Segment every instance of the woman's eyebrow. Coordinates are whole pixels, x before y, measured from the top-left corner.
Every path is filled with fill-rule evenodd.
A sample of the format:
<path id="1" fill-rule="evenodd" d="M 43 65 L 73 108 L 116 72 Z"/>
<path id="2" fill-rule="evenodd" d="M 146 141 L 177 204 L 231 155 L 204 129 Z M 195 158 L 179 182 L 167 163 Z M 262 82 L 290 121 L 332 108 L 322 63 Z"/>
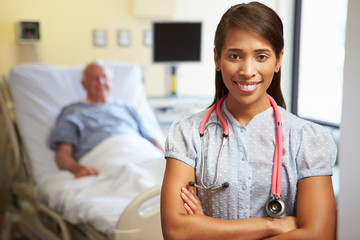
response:
<path id="1" fill-rule="evenodd" d="M 243 52 L 243 50 L 238 48 L 230 48 L 225 51 L 229 52 Z"/>
<path id="2" fill-rule="evenodd" d="M 271 52 L 270 49 L 264 48 L 266 49 L 255 49 L 254 52 Z"/>
<path id="3" fill-rule="evenodd" d="M 243 49 L 237 48 L 230 48 L 225 51 L 229 52 L 243 52 Z M 271 50 L 266 48 L 262 49 L 262 48 L 260 49 L 254 49 L 253 52 L 271 52 Z"/>

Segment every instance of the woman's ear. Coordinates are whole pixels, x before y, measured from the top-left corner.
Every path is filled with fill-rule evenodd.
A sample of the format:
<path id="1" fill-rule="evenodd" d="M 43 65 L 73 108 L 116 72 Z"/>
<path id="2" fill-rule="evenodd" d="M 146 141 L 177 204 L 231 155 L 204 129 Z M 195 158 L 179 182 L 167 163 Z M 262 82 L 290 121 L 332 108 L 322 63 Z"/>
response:
<path id="1" fill-rule="evenodd" d="M 283 50 L 282 50 L 279 55 L 279 57 L 276 61 L 275 72 L 278 73 L 280 69 L 282 61 L 283 55 Z"/>
<path id="2" fill-rule="evenodd" d="M 216 49 L 214 47 L 214 60 L 216 67 L 216 71 L 221 71 L 220 62 L 217 55 Z"/>

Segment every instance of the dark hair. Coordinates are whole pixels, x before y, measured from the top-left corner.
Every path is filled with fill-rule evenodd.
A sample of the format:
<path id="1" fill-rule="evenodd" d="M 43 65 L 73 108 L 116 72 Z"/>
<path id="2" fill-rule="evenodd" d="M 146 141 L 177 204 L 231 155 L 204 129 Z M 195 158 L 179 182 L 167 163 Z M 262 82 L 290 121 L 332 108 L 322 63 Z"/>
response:
<path id="1" fill-rule="evenodd" d="M 277 58 L 279 58 L 280 54 L 284 47 L 283 26 L 281 19 L 272 9 L 263 4 L 256 2 L 251 2 L 246 4 L 239 4 L 231 7 L 222 17 L 217 27 L 215 38 L 215 49 L 218 58 L 220 58 L 227 31 L 233 28 L 241 28 L 253 31 L 261 36 L 269 42 L 272 46 Z M 281 67 L 278 72 L 275 72 L 271 83 L 266 92 L 273 97 L 277 104 L 286 109 L 286 105 L 282 94 L 280 81 L 281 77 Z M 229 92 L 223 81 L 222 75 L 221 71 L 216 71 L 215 86 L 216 90 L 214 99 L 214 103 Z"/>

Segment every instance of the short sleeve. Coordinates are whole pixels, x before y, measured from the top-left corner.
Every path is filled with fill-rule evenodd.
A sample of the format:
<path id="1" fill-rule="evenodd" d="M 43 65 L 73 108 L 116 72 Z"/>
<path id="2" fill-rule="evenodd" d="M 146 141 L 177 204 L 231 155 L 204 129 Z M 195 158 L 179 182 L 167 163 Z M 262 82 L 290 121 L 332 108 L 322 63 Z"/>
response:
<path id="1" fill-rule="evenodd" d="M 71 144 L 75 146 L 79 145 L 79 140 L 77 126 L 68 118 L 68 114 L 69 110 L 68 109 L 64 109 L 59 116 L 49 138 L 49 147 L 53 150 L 57 150 L 57 144 L 61 142 L 63 142 Z"/>
<path id="2" fill-rule="evenodd" d="M 184 119 L 174 122 L 171 127 L 168 134 L 165 145 L 165 150 L 166 152 L 165 157 L 177 159 L 195 168 L 197 162 L 200 140 L 198 132 L 198 125 L 196 119 L 198 117 L 194 116 L 185 117 Z"/>
<path id="3" fill-rule="evenodd" d="M 337 154 L 337 149 L 335 143 L 328 130 L 322 126 L 315 124 L 311 123 L 302 127 L 300 135 L 300 146 L 297 158 L 298 175 L 300 179 L 312 176 L 333 175 L 333 167 L 335 163 Z"/>

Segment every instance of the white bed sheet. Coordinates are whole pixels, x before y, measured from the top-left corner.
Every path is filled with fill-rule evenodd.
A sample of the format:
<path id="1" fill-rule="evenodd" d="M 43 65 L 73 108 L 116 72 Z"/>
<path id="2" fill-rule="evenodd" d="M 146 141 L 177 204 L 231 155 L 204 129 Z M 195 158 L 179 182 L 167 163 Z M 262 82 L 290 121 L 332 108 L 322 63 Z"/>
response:
<path id="1" fill-rule="evenodd" d="M 38 201 L 45 204 L 59 213 L 68 221 L 74 224 L 87 223 L 99 231 L 106 234 L 111 237 L 121 214 L 125 208 L 138 194 L 156 185 L 161 185 L 163 175 L 165 166 L 165 160 L 161 151 L 148 141 L 140 137 L 134 136 L 116 136 L 105 140 L 80 160 L 85 165 L 91 166 L 99 170 L 99 175 L 86 177 L 75 179 L 73 175 L 66 171 L 61 171 L 54 174 L 45 175 L 38 183 L 36 189 L 36 197 Z M 158 200 L 153 203 L 152 208 L 159 204 Z"/>

